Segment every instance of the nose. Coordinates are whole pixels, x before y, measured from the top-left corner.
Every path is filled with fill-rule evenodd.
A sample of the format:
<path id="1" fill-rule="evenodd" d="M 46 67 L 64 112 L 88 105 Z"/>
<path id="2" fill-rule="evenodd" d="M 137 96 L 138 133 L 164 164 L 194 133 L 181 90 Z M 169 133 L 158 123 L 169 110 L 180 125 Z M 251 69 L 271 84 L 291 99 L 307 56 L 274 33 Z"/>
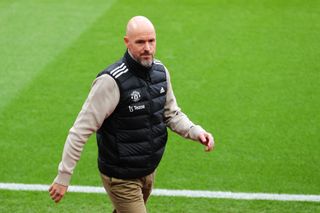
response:
<path id="1" fill-rule="evenodd" d="M 146 42 L 145 46 L 145 50 L 150 51 L 151 47 L 149 42 Z"/>

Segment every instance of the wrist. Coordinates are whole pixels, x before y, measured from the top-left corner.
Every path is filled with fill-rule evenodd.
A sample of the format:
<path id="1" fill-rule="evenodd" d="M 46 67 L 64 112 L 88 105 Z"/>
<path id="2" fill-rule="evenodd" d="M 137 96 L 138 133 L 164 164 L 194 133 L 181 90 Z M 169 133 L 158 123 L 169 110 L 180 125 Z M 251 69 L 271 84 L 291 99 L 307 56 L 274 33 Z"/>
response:
<path id="1" fill-rule="evenodd" d="M 63 173 L 59 173 L 54 180 L 54 184 L 55 183 L 65 186 L 69 186 L 71 178 L 71 175 L 69 174 Z"/>
<path id="2" fill-rule="evenodd" d="M 192 126 L 189 131 L 189 135 L 190 139 L 197 141 L 199 141 L 199 138 L 200 134 L 204 133 L 205 132 L 206 132 L 201 126 L 197 125 L 193 126 Z"/>

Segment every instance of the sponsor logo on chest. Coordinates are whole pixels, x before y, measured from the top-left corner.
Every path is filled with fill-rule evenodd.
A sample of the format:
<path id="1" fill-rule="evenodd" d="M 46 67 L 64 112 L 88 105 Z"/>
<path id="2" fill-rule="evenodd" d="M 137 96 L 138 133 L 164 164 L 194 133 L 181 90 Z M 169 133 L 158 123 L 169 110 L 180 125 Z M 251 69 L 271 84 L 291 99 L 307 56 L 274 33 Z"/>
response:
<path id="1" fill-rule="evenodd" d="M 145 105 L 144 104 L 142 105 L 135 106 L 131 106 L 129 105 L 128 107 L 130 112 L 135 112 L 133 111 L 141 110 L 145 109 Z"/>
<path id="2" fill-rule="evenodd" d="M 130 97 L 131 101 L 135 102 L 135 103 L 141 100 L 141 95 L 139 91 L 135 90 L 132 93 L 131 91 Z M 145 109 L 145 105 L 143 104 L 141 105 L 130 105 L 128 106 L 129 112 L 132 112 Z"/>

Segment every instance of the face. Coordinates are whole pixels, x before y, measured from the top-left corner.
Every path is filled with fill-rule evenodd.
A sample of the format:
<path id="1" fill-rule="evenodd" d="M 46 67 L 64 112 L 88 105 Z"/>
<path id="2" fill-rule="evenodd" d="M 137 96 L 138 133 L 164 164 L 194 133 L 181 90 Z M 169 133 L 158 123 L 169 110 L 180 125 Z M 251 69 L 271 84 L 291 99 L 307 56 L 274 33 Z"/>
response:
<path id="1" fill-rule="evenodd" d="M 131 54 L 134 58 L 137 61 L 142 65 L 146 67 L 151 67 L 152 65 L 156 49 L 156 36 L 154 30 L 143 30 L 143 29 L 139 31 L 138 30 L 134 32 L 129 35 L 125 36 L 124 40 L 127 47 Z"/>

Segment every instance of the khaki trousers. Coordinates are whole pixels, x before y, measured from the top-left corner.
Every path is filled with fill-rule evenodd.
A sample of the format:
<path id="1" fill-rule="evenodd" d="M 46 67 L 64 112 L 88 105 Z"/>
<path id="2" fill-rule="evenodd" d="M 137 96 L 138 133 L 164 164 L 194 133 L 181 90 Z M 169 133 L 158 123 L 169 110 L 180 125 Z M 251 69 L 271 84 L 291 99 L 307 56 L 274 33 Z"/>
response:
<path id="1" fill-rule="evenodd" d="M 105 189 L 108 194 L 111 201 L 115 209 L 113 212 L 120 213 L 147 213 L 146 207 L 146 203 L 151 193 L 154 181 L 154 173 L 141 178 L 135 179 L 123 180 L 125 179 L 118 179 L 113 177 L 109 177 L 103 174 L 101 174 L 102 181 Z"/>

